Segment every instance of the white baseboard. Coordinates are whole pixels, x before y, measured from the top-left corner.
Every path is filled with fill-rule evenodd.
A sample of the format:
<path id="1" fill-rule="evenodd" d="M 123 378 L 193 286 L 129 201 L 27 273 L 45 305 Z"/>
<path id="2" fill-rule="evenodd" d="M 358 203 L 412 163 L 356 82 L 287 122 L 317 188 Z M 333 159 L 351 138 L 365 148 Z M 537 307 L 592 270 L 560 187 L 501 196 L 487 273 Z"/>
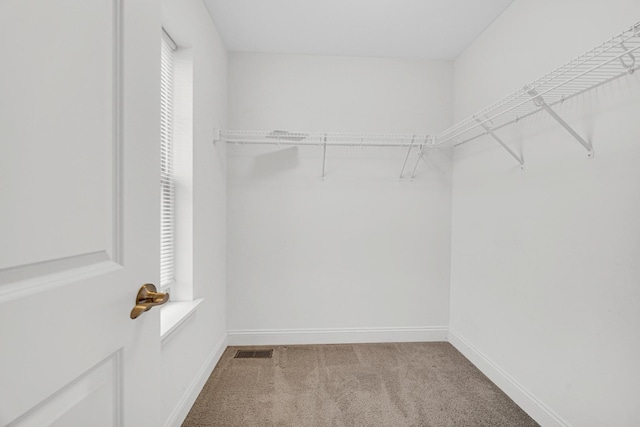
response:
<path id="1" fill-rule="evenodd" d="M 276 330 L 272 329 L 258 330 L 228 330 L 228 345 L 282 345 L 315 344 L 364 343 L 397 342 L 415 342 L 446 341 L 448 329 L 446 326 L 428 327 L 350 328 L 328 329 L 300 329 Z"/>
<path id="2" fill-rule="evenodd" d="M 211 373 L 220 359 L 227 346 L 227 336 L 223 335 L 216 344 L 214 348 L 201 367 L 193 380 L 176 406 L 172 411 L 163 427 L 177 427 L 181 426 L 198 396 L 205 384 Z"/>
<path id="3" fill-rule="evenodd" d="M 568 423 L 540 401 L 523 387 L 519 383 L 476 348 L 456 332 L 450 329 L 449 332 L 448 341 L 492 381 L 506 394 L 528 414 L 543 427 L 571 427 Z"/>

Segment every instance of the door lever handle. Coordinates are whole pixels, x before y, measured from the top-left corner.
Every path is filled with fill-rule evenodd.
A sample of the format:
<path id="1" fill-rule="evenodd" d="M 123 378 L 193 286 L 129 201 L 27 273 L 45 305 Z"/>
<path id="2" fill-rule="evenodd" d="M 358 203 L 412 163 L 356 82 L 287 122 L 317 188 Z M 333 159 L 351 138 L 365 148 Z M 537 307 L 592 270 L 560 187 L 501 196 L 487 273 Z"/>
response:
<path id="1" fill-rule="evenodd" d="M 132 310 L 130 315 L 131 319 L 135 319 L 140 316 L 144 312 L 150 310 L 152 307 L 166 303 L 169 299 L 170 295 L 168 293 L 158 292 L 156 286 L 152 284 L 145 284 L 139 289 L 136 299 L 136 304 Z"/>

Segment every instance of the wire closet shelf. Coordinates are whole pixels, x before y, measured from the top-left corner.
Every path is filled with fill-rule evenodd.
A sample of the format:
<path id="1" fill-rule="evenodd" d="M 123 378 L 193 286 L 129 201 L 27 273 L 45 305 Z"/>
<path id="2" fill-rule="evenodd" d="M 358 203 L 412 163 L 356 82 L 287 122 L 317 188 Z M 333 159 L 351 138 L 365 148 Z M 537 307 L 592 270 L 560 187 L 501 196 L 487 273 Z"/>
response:
<path id="1" fill-rule="evenodd" d="M 640 49 L 640 22 L 635 25 L 564 65 L 529 84 L 507 97 L 491 105 L 440 133 L 436 134 L 432 142 L 433 146 L 457 146 L 485 135 L 491 135 L 500 142 L 493 132 L 538 112 L 544 109 L 557 120 L 591 152 L 590 144 L 583 140 L 563 121 L 555 113 L 550 107 L 635 71 L 640 67 L 640 62 L 636 58 L 638 49 Z"/>
<path id="2" fill-rule="evenodd" d="M 380 134 L 358 133 L 332 133 L 310 132 L 294 132 L 279 130 L 265 131 L 221 130 L 220 139 L 228 143 L 232 143 L 256 145 L 271 145 L 320 146 L 346 146 L 379 147 L 417 147 L 433 144 L 431 135 L 421 134 Z"/>
<path id="3" fill-rule="evenodd" d="M 590 158 L 594 155 L 591 143 L 578 134 L 552 107 L 566 100 L 634 72 L 640 68 L 640 62 L 637 57 L 640 46 L 640 21 L 633 26 L 531 83 L 514 93 L 435 135 L 423 134 L 393 134 L 294 132 L 281 130 L 267 131 L 253 131 L 231 130 L 220 131 L 218 140 L 240 144 L 314 146 L 323 147 L 323 161 L 322 178 L 324 174 L 327 146 L 398 147 L 408 149 L 399 175 L 402 180 L 410 156 L 413 151 L 416 158 L 410 177 L 414 177 L 417 166 L 426 149 L 449 148 L 461 145 L 485 135 L 491 136 L 524 168 L 524 158 L 508 146 L 495 132 L 522 119 L 544 110 L 586 149 Z"/>

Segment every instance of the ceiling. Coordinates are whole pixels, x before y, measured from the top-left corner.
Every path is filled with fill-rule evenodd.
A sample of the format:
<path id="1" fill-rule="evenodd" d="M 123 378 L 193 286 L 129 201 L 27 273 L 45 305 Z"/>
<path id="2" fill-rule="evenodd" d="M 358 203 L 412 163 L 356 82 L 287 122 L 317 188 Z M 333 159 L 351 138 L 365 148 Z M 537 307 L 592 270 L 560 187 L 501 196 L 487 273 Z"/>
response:
<path id="1" fill-rule="evenodd" d="M 514 0 L 203 0 L 230 51 L 277 53 L 439 59 L 454 59 L 498 17 Z"/>

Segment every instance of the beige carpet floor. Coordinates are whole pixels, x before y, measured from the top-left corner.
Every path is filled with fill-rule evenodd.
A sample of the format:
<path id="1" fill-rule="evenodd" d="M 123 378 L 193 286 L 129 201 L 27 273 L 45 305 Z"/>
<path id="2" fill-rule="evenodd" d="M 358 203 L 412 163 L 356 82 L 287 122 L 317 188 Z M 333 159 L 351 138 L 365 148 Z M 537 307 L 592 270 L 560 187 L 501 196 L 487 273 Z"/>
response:
<path id="1" fill-rule="evenodd" d="M 394 343 L 388 344 L 320 345 L 259 347 L 228 347 L 184 422 L 182 427 L 237 426 L 290 426 L 294 427 L 351 426 L 387 426 L 391 427 L 414 426 L 538 426 L 535 422 L 452 346 L 448 343 Z M 269 359 L 233 359 L 237 349 L 274 348 L 273 357 Z"/>

